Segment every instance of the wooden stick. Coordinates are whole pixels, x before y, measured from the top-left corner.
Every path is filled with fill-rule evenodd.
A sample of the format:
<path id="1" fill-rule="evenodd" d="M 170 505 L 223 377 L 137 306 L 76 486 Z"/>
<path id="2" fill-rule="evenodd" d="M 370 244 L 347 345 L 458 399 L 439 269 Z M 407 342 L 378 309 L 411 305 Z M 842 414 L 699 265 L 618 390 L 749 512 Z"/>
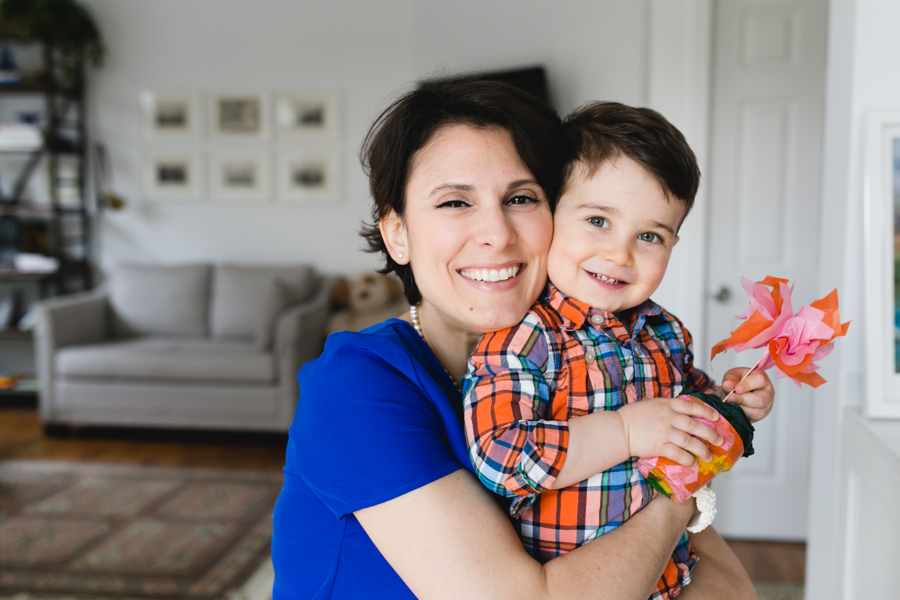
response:
<path id="1" fill-rule="evenodd" d="M 765 356 L 765 352 L 764 352 L 754 366 L 749 369 L 744 375 L 735 385 L 731 392 L 728 393 L 723 400 L 723 402 L 727 402 L 729 397 L 734 393 L 736 388 L 738 384 L 742 382 L 759 366 L 763 359 L 763 356 Z"/>

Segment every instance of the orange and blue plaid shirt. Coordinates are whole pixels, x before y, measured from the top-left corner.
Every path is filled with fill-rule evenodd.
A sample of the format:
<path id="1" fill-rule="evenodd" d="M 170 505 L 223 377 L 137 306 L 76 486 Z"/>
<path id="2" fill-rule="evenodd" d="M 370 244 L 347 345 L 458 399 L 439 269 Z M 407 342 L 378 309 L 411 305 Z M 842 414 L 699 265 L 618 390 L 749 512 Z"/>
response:
<path id="1" fill-rule="evenodd" d="M 493 492 L 512 499 L 510 514 L 520 519 L 520 536 L 527 551 L 543 563 L 618 527 L 652 498 L 633 457 L 609 470 L 561 490 L 549 490 L 565 461 L 568 443 L 568 419 L 601 410 L 613 410 L 646 397 L 676 397 L 685 387 L 709 392 L 715 388 L 705 373 L 693 368 L 692 339 L 679 320 L 650 300 L 629 311 L 630 327 L 626 329 L 616 316 L 568 297 L 551 284 L 518 326 L 485 335 L 471 357 L 464 385 L 465 426 L 470 457 L 480 479 Z M 688 581 L 696 558 L 683 535 L 652 598 L 673 598 Z"/>

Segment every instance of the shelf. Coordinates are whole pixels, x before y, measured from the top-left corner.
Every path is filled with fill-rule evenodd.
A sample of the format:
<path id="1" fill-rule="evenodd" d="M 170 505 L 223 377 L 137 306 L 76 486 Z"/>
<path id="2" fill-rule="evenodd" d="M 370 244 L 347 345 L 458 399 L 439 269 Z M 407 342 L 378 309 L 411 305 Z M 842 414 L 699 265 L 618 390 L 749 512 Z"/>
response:
<path id="1" fill-rule="evenodd" d="M 0 282 L 41 282 L 51 279 L 57 275 L 59 271 L 52 273 L 21 273 L 9 268 L 0 268 Z"/>
<path id="2" fill-rule="evenodd" d="M 7 149 L 0 147 L 0 155 L 11 156 L 32 156 L 36 154 L 48 153 L 59 155 L 69 155 L 80 156 L 82 152 L 78 142 L 64 139 L 57 139 L 48 141 L 38 147 L 28 148 L 13 148 Z"/>
<path id="3" fill-rule="evenodd" d="M 27 376 L 17 382 L 14 386 L 7 388 L 0 388 L 0 398 L 7 397 L 12 397 L 35 396 L 38 391 L 38 381 L 36 377 L 32 376 Z"/>
<path id="4" fill-rule="evenodd" d="M 43 146 L 38 146 L 40 147 L 26 149 L 22 148 L 17 148 L 13 149 L 0 147 L 0 154 L 8 156 L 14 156 L 18 155 L 29 156 L 43 152 Z"/>
<path id="5" fill-rule="evenodd" d="M 0 340 L 33 340 L 33 331 L 24 331 L 16 329 L 0 329 Z"/>
<path id="6" fill-rule="evenodd" d="M 43 95 L 47 91 L 46 86 L 36 82 L 22 82 L 24 83 L 10 84 L 0 84 L 0 94 L 28 94 Z"/>
<path id="7" fill-rule="evenodd" d="M 76 89 L 66 89 L 58 87 L 52 90 L 42 82 L 28 81 L 27 82 L 15 84 L 0 84 L 0 95 L 46 95 L 52 93 L 56 95 L 74 99 L 78 99 L 80 95 L 80 90 Z"/>
<path id="8" fill-rule="evenodd" d="M 78 206 L 64 206 L 48 204 L 14 203 L 4 203 L 0 202 L 0 216 L 34 217 L 35 218 L 44 217 L 48 218 L 57 215 L 80 215 L 85 208 Z"/>

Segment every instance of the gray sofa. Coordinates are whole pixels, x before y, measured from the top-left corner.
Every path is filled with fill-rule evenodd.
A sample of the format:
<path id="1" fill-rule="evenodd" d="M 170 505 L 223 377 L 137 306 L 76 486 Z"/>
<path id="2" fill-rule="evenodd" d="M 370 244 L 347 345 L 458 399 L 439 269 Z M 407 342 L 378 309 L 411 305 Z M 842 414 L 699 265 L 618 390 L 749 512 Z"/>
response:
<path id="1" fill-rule="evenodd" d="M 41 421 L 47 425 L 67 424 L 270 431 L 287 431 L 298 400 L 296 374 L 301 365 L 321 352 L 325 335 L 331 280 L 316 273 L 311 266 L 192 265 L 127 265 L 112 270 L 102 288 L 85 295 L 49 301 L 38 308 L 35 344 Z"/>

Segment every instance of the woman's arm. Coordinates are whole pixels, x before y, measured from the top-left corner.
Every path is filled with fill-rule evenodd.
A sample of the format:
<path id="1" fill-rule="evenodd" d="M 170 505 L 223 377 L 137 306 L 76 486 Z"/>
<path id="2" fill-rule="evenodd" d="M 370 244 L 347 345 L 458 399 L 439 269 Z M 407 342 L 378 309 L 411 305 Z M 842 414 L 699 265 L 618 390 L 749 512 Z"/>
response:
<path id="1" fill-rule="evenodd" d="M 518 600 L 563 598 L 568 599 L 607 597 L 619 600 L 646 600 L 654 588 L 674 548 L 694 510 L 692 501 L 679 505 L 662 498 L 653 501 L 619 528 L 543 565 L 528 556 L 510 524 L 486 489 L 467 471 L 461 469 L 434 482 L 386 502 L 355 512 L 356 516 L 378 549 L 419 599 L 489 598 Z"/>
<path id="2" fill-rule="evenodd" d="M 683 600 L 718 600 L 726 597 L 732 600 L 756 600 L 756 593 L 748 574 L 732 550 L 711 526 L 701 532 L 689 535 L 692 546 L 699 558 L 692 575 L 692 582 L 686 586 L 679 597 Z"/>

